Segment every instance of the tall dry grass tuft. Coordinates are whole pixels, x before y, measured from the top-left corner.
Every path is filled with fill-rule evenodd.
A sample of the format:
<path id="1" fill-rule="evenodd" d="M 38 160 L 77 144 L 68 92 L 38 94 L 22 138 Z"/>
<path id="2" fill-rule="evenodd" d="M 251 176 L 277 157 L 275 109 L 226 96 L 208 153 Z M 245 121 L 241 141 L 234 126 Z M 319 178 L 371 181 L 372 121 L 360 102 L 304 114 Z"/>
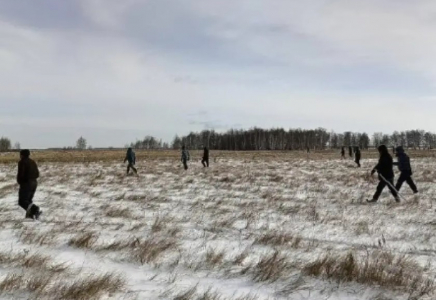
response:
<path id="1" fill-rule="evenodd" d="M 90 275 L 82 279 L 77 280 L 71 283 L 65 283 L 58 286 L 52 295 L 53 299 L 66 300 L 81 300 L 96 299 L 100 298 L 104 294 L 110 294 L 122 291 L 125 286 L 125 281 L 123 277 L 117 274 L 111 273 L 106 273 L 108 274 L 98 276 L 96 275 Z"/>
<path id="2" fill-rule="evenodd" d="M 156 238 L 152 237 L 152 238 L 142 241 L 138 240 L 134 247 L 132 255 L 133 255 L 134 259 L 138 261 L 142 264 L 155 262 L 161 256 L 167 251 L 176 248 L 177 244 L 174 240 L 170 239 Z"/>
<path id="3" fill-rule="evenodd" d="M 274 282 L 284 276 L 289 267 L 289 263 L 287 262 L 286 257 L 276 250 L 273 254 L 267 255 L 261 258 L 258 263 L 254 266 L 253 271 L 253 280 L 260 282 Z"/>
<path id="4" fill-rule="evenodd" d="M 256 238 L 254 242 L 255 244 L 268 245 L 275 247 L 280 246 L 290 245 L 291 247 L 296 248 L 300 245 L 302 238 L 299 236 L 295 236 L 288 233 L 272 231 L 270 231 Z"/>
<path id="5" fill-rule="evenodd" d="M 83 233 L 80 233 L 73 237 L 69 240 L 68 245 L 71 246 L 78 248 L 88 249 L 92 249 L 96 242 L 97 242 L 98 236 L 96 233 L 92 232 L 87 232 Z"/>
<path id="6" fill-rule="evenodd" d="M 433 293 L 436 287 L 433 281 L 425 276 L 425 270 L 410 258 L 404 255 L 398 256 L 388 252 L 383 252 L 377 251 L 362 258 L 358 258 L 356 254 L 350 253 L 345 256 L 335 257 L 327 255 L 309 264 L 303 268 L 303 272 L 308 275 L 319 277 L 325 277 L 329 279 L 334 279 L 340 282 L 349 282 L 354 281 L 362 284 L 375 285 L 390 288 L 396 288 L 401 289 L 413 295 L 419 295 L 419 297 Z"/>

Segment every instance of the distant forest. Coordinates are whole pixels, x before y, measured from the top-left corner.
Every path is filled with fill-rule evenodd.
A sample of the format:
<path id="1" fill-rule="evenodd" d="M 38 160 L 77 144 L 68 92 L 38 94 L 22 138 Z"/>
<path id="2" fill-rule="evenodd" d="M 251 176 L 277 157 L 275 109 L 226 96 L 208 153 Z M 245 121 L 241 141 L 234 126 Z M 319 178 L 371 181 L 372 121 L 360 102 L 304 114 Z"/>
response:
<path id="1" fill-rule="evenodd" d="M 436 147 L 436 134 L 422 130 L 412 130 L 397 132 L 391 134 L 375 133 L 371 136 L 366 133 L 347 132 L 341 133 L 337 133 L 321 128 L 312 130 L 298 129 L 292 129 L 286 130 L 281 128 L 269 129 L 253 128 L 248 130 L 236 129 L 231 129 L 223 133 L 219 133 L 212 130 L 206 130 L 199 132 L 192 132 L 185 136 L 176 136 L 171 144 L 164 143 L 156 138 L 149 136 L 130 144 L 130 146 L 139 149 L 179 149 L 184 145 L 189 149 L 200 149 L 207 145 L 212 150 L 218 150 L 247 151 L 252 150 L 256 151 L 261 150 L 304 150 L 308 149 L 315 150 L 338 149 L 344 146 L 358 146 L 363 149 L 367 149 L 384 144 L 390 147 L 400 145 L 410 149 L 432 149 Z"/>

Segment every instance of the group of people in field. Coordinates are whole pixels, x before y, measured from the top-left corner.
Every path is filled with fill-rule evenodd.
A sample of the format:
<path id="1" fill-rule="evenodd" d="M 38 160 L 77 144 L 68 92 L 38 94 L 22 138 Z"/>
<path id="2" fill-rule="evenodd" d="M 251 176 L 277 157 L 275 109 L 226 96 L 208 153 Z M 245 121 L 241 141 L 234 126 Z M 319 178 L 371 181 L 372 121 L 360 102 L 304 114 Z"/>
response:
<path id="1" fill-rule="evenodd" d="M 353 152 L 354 154 L 355 162 L 359 168 L 361 167 L 360 162 L 361 158 L 361 154 L 360 147 L 356 146 L 352 147 L 353 146 L 349 146 L 349 156 L 352 157 L 353 157 Z M 345 152 L 345 147 L 342 147 L 341 150 L 341 159 L 346 159 Z"/>
<path id="2" fill-rule="evenodd" d="M 403 146 L 394 147 L 393 149 L 394 153 L 398 160 L 397 162 L 394 162 L 392 157 L 389 153 L 388 149 L 384 144 L 378 147 L 379 156 L 380 155 L 378 163 L 371 171 L 371 175 L 372 177 L 376 171 L 378 173 L 379 183 L 377 186 L 376 191 L 371 200 L 367 198 L 367 202 L 372 203 L 377 202 L 383 190 L 387 186 L 394 197 L 396 202 L 400 202 L 399 192 L 405 181 L 408 184 L 412 190 L 414 194 L 418 193 L 417 187 L 412 178 L 413 173 L 412 170 L 409 157 L 405 152 Z M 354 152 L 355 161 L 358 167 L 360 167 L 361 153 L 359 147 L 353 147 L 349 146 L 349 156 L 352 157 Z M 394 187 L 394 174 L 393 167 L 398 166 L 400 172 L 401 173 Z M 341 152 L 341 159 L 345 159 L 345 147 L 342 147 Z"/>
<path id="3" fill-rule="evenodd" d="M 126 156 L 124 160 L 124 163 L 128 162 L 127 170 L 127 174 L 129 174 L 131 169 L 133 170 L 136 175 L 138 170 L 134 167 L 136 163 L 136 157 L 135 153 L 131 147 L 129 147 L 127 151 Z M 188 163 L 190 160 L 190 154 L 189 152 L 183 144 L 181 152 L 181 161 L 185 170 L 188 170 Z M 205 167 L 209 167 L 209 151 L 208 147 L 204 147 L 203 150 L 203 154 L 201 162 L 204 168 Z"/>
<path id="4" fill-rule="evenodd" d="M 383 190 L 387 186 L 397 202 L 400 202 L 399 191 L 405 182 L 409 185 L 415 195 L 418 190 L 412 178 L 412 170 L 409 157 L 401 146 L 395 148 L 395 154 L 399 161 L 394 162 L 385 145 L 380 145 L 378 151 L 380 156 L 378 163 L 371 171 L 371 176 L 378 172 L 379 182 L 377 186 L 376 191 L 372 199 L 367 199 L 367 202 L 372 203 L 377 202 Z M 33 203 L 33 198 L 37 188 L 37 180 L 39 177 L 39 171 L 36 163 L 31 159 L 29 150 L 20 150 L 20 159 L 18 166 L 17 181 L 20 187 L 18 203 L 25 211 L 25 218 L 38 219 L 42 213 L 41 209 L 37 205 Z M 128 175 L 132 169 L 135 174 L 139 171 L 135 168 L 136 160 L 136 155 L 132 148 L 128 148 L 124 162 L 128 162 L 127 171 Z M 185 170 L 187 170 L 190 157 L 189 151 L 183 146 L 181 152 L 181 161 Z M 201 162 L 204 167 L 209 167 L 209 149 L 204 146 L 203 153 Z M 355 161 L 359 168 L 360 164 L 361 155 L 359 147 L 354 147 Z M 397 165 L 401 173 L 394 187 L 394 175 L 393 166 Z M 345 159 L 345 147 L 342 147 L 341 154 Z M 349 154 L 352 158 L 353 148 L 349 146 Z"/>

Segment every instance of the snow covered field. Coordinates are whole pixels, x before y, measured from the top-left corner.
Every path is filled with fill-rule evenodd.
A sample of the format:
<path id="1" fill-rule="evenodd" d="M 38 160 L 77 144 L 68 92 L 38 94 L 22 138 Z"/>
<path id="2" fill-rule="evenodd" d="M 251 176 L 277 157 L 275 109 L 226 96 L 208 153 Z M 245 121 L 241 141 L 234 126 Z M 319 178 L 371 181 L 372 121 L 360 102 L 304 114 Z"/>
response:
<path id="1" fill-rule="evenodd" d="M 0 164 L 0 299 L 176 299 L 180 300 L 321 299 L 341 300 L 348 299 L 436 299 L 433 287 L 436 271 L 436 223 L 435 202 L 436 160 L 432 158 L 413 159 L 414 177 L 420 191 L 419 197 L 414 197 L 406 184 L 401 191 L 407 201 L 397 205 L 386 189 L 378 203 L 372 206 L 363 202 L 375 192 L 375 184 L 368 180 L 368 171 L 375 165 L 375 160 L 363 160 L 363 168 L 357 170 L 351 160 L 309 160 L 282 154 L 277 156 L 225 157 L 211 162 L 211 168 L 203 169 L 198 161 L 191 162 L 189 171 L 184 172 L 177 159 L 152 159 L 138 164 L 139 177 L 125 176 L 125 166 L 118 162 L 72 163 L 40 163 L 41 180 L 34 201 L 45 211 L 40 222 L 22 220 L 25 214 L 17 205 L 16 164 Z"/>

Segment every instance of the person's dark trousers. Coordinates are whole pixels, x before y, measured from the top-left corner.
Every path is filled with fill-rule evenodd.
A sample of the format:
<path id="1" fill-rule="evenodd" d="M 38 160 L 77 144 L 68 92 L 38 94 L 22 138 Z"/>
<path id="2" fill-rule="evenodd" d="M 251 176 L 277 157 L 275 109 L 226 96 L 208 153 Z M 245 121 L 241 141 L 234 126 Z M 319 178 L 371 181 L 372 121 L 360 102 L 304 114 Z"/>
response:
<path id="1" fill-rule="evenodd" d="M 33 198 L 37 188 L 37 182 L 35 181 L 30 181 L 32 182 L 25 183 L 20 185 L 19 192 L 19 198 L 18 203 L 20 207 L 27 211 L 29 207 L 33 202 Z"/>
<path id="2" fill-rule="evenodd" d="M 137 175 L 137 170 L 133 165 L 132 163 L 129 163 L 127 167 L 127 174 L 129 174 L 131 168 Z"/>
<path id="3" fill-rule="evenodd" d="M 414 193 L 417 193 L 418 191 L 416 186 L 411 176 L 412 176 L 412 173 L 409 171 L 402 171 L 396 185 L 396 189 L 398 192 L 401 188 L 404 182 L 408 182 L 407 183 L 410 187 Z"/>
<path id="4" fill-rule="evenodd" d="M 209 167 L 209 158 L 203 158 L 202 161 L 203 166 L 205 167 Z"/>
<path id="5" fill-rule="evenodd" d="M 358 160 L 355 161 L 355 162 L 359 168 L 361 167 L 359 158 Z"/>
<path id="6" fill-rule="evenodd" d="M 185 159 L 183 159 L 182 162 L 185 170 L 188 170 L 187 160 Z"/>
<path id="7" fill-rule="evenodd" d="M 378 200 L 383 190 L 387 185 L 390 190 L 391 194 L 397 199 L 398 198 L 398 194 L 397 193 L 393 187 L 393 178 L 387 179 L 386 179 L 390 184 L 389 186 L 381 177 L 375 193 L 373 197 L 374 200 Z"/>

